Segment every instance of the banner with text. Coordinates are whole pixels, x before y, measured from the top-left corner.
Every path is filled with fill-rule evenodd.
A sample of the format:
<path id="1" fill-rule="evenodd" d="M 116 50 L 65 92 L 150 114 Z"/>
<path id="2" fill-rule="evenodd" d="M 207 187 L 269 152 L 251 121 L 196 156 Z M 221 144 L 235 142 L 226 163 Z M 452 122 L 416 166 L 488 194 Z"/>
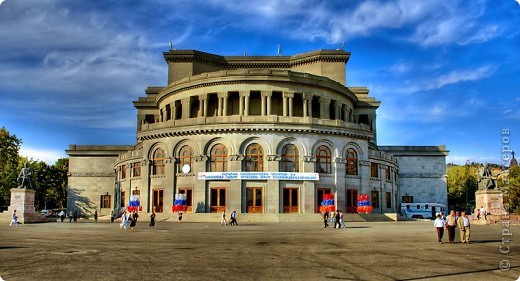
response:
<path id="1" fill-rule="evenodd" d="M 286 172 L 198 172 L 198 180 L 296 180 L 319 181 L 319 173 L 308 173 Z"/>

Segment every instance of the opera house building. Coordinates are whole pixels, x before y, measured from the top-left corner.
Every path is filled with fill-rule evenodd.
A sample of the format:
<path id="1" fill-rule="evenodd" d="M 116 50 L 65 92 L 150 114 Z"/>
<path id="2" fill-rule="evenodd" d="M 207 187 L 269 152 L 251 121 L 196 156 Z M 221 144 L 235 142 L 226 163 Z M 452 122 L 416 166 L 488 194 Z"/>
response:
<path id="1" fill-rule="evenodd" d="M 367 87 L 347 86 L 346 64 L 351 54 L 342 50 L 321 50 L 290 56 L 221 56 L 193 50 L 171 50 L 163 54 L 168 67 L 168 85 L 147 88 L 144 95 L 132 102 L 137 110 L 136 127 L 136 143 L 131 145 L 71 145 L 66 151 L 70 158 L 68 185 L 68 206 L 88 215 L 96 210 L 104 214 L 129 206 L 129 201 L 138 199 L 141 212 L 173 215 L 172 206 L 176 194 L 186 194 L 187 214 L 196 213 L 204 214 L 236 211 L 259 219 L 274 220 L 289 216 L 303 220 L 317 214 L 324 194 L 333 194 L 335 207 L 348 213 L 356 213 L 358 195 L 369 195 L 373 214 L 397 214 L 401 203 L 426 202 L 447 204 L 445 156 L 449 153 L 444 146 L 379 146 L 377 142 L 377 112 L 380 102 L 370 95 Z"/>

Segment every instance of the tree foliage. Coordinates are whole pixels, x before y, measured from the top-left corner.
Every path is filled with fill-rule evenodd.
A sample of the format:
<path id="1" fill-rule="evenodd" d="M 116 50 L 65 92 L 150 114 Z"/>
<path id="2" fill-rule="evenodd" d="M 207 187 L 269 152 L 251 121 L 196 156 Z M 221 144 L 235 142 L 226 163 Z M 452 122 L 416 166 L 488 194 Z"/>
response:
<path id="1" fill-rule="evenodd" d="M 3 126 L 0 130 L 0 208 L 4 208 L 8 205 L 10 198 L 10 189 L 17 187 L 17 182 L 16 180 L 17 176 L 19 157 L 19 151 L 22 141 L 15 134 L 11 135 Z"/>
<path id="2" fill-rule="evenodd" d="M 10 189 L 18 186 L 17 180 L 18 174 L 25 165 L 33 170 L 31 177 L 31 188 L 35 190 L 35 207 L 37 210 L 41 209 L 62 208 L 66 207 L 66 192 L 67 182 L 68 162 L 68 158 L 61 158 L 53 165 L 49 165 L 42 161 L 35 161 L 19 155 L 19 151 L 22 141 L 15 136 L 10 134 L 3 126 L 0 130 L 0 207 L 6 208 L 9 204 L 10 198 Z"/>
<path id="3" fill-rule="evenodd" d="M 509 174 L 507 182 L 504 186 L 505 187 L 507 204 L 509 205 L 509 212 L 520 213 L 520 166 L 516 166 L 509 169 Z"/>
<path id="4" fill-rule="evenodd" d="M 478 165 L 473 163 L 469 165 L 459 166 L 450 166 L 447 172 L 448 202 L 450 207 L 456 207 L 459 209 L 472 209 L 475 199 L 475 193 L 478 188 L 477 174 L 478 170 Z"/>

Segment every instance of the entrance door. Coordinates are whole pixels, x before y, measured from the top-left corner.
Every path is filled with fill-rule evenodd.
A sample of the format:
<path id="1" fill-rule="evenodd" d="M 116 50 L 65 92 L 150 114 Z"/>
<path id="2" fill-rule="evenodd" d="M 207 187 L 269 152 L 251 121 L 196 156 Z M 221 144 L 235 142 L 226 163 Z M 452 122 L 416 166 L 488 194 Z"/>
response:
<path id="1" fill-rule="evenodd" d="M 347 213 L 357 213 L 357 206 L 358 190 L 356 189 L 347 189 L 347 193 L 346 210 Z"/>
<path id="2" fill-rule="evenodd" d="M 184 194 L 186 195 L 187 207 L 186 212 L 192 212 L 192 189 L 190 188 L 180 188 L 179 190 L 179 194 Z"/>
<path id="3" fill-rule="evenodd" d="M 284 188 L 283 191 L 283 212 L 286 213 L 298 213 L 299 211 L 299 198 L 298 193 L 299 189 L 297 188 Z"/>
<path id="4" fill-rule="evenodd" d="M 246 191 L 246 196 L 247 212 L 250 213 L 263 213 L 263 189 L 258 187 L 254 187 L 256 188 L 247 188 Z"/>
<path id="5" fill-rule="evenodd" d="M 164 191 L 163 189 L 159 189 L 157 190 L 153 190 L 153 199 L 152 206 L 156 213 L 162 213 L 163 211 L 163 195 Z"/>
<path id="6" fill-rule="evenodd" d="M 226 188 L 211 188 L 210 193 L 210 212 L 214 213 L 217 212 L 217 213 L 224 212 L 226 209 Z"/>
<path id="7" fill-rule="evenodd" d="M 329 188 L 318 188 L 317 191 L 316 197 L 315 212 L 317 213 L 321 212 L 320 211 L 321 202 L 323 201 L 323 195 L 325 194 L 329 194 L 331 193 L 331 189 Z"/>

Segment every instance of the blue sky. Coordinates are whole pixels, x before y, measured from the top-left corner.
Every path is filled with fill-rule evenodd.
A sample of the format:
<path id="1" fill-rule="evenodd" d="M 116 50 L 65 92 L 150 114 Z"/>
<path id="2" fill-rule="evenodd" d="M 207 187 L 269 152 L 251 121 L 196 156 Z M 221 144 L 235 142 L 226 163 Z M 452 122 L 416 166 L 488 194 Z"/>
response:
<path id="1" fill-rule="evenodd" d="M 168 51 L 171 40 L 175 49 L 192 49 L 224 55 L 276 55 L 279 43 L 282 55 L 291 55 L 319 49 L 337 49 L 345 42 L 345 50 L 352 52 L 347 68 L 347 86 L 368 86 L 371 95 L 381 102 L 377 120 L 379 145 L 446 145 L 451 152 L 446 161 L 462 164 L 468 160 L 477 162 L 500 163 L 504 144 L 520 151 L 520 51 L 520 5 L 513 0 L 467 1 L 449 0 L 407 1 L 311 1 L 237 0 L 135 1 L 0 0 L 0 126 L 4 126 L 23 140 L 21 154 L 50 163 L 63 156 L 69 144 L 135 144 L 136 114 L 131 102 L 144 94 L 146 86 L 161 86 L 167 83 L 167 67 L 161 52 Z M 502 129 L 509 129 L 508 139 L 503 139 Z"/>

